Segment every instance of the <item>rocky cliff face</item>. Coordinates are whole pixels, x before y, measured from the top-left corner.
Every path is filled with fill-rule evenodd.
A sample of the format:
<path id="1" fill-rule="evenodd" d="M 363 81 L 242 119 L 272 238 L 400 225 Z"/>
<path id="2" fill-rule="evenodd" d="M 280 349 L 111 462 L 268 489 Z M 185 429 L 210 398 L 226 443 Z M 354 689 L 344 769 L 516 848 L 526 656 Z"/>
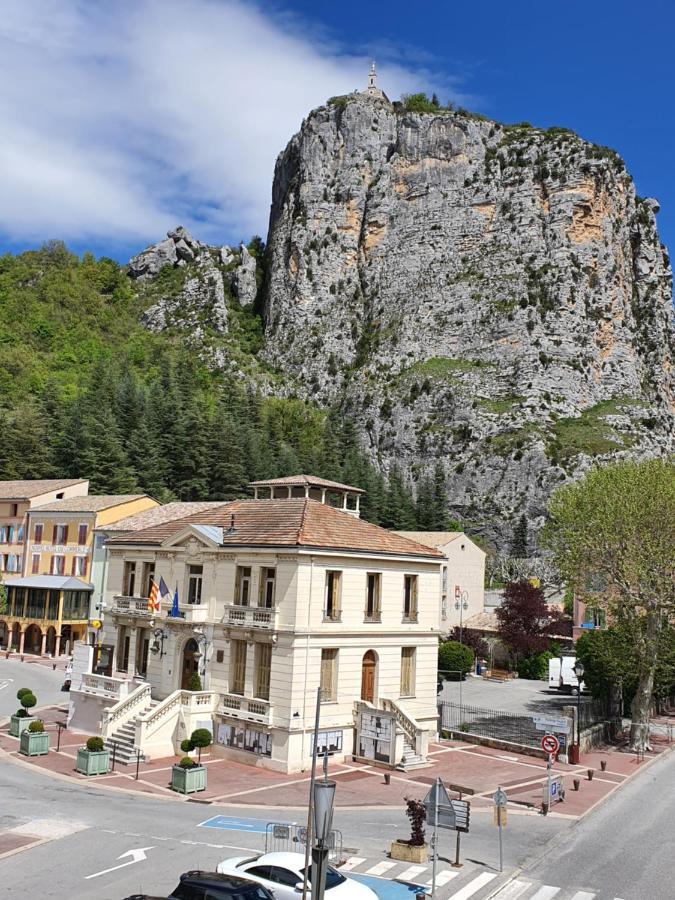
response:
<path id="1" fill-rule="evenodd" d="M 656 200 L 640 200 L 619 156 L 561 129 L 538 130 L 527 125 L 508 127 L 457 113 L 417 114 L 364 95 L 351 95 L 313 112 L 277 161 L 268 241 L 265 298 L 265 356 L 289 376 L 296 390 L 326 406 L 338 404 L 359 422 L 365 447 L 385 469 L 397 461 L 414 475 L 442 460 L 449 477 L 449 507 L 459 518 L 499 540 L 508 535 L 512 518 L 524 510 L 534 526 L 541 522 L 550 491 L 598 459 L 672 451 L 675 404 L 671 266 L 655 227 Z"/>

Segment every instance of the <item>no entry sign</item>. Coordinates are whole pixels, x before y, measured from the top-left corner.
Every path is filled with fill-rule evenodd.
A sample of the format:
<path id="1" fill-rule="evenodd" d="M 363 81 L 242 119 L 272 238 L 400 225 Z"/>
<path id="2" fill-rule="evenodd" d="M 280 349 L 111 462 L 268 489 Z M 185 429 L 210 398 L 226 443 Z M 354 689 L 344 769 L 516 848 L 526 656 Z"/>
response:
<path id="1" fill-rule="evenodd" d="M 541 741 L 541 746 L 544 751 L 549 754 L 554 755 L 559 751 L 559 741 L 553 734 L 545 734 Z"/>

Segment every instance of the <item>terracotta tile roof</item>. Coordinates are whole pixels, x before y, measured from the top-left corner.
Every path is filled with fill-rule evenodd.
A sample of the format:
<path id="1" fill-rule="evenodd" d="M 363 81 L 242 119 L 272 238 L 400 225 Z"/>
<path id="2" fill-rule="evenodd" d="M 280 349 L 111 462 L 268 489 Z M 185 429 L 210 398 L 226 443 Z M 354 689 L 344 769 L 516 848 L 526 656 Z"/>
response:
<path id="1" fill-rule="evenodd" d="M 250 486 L 256 487 L 293 486 L 306 486 L 364 494 L 364 490 L 356 487 L 312 476 L 301 474 L 302 475 L 289 476 L 273 479 L 250 482 Z"/>
<path id="2" fill-rule="evenodd" d="M 394 533 L 408 538 L 426 546 L 437 548 L 446 545 L 459 537 L 464 532 L 418 531 L 395 531 Z"/>
<path id="3" fill-rule="evenodd" d="M 75 485 L 86 483 L 87 479 L 43 479 L 41 480 L 30 480 L 0 481 L 0 499 L 15 500 L 25 500 L 52 491 L 57 491 Z"/>
<path id="4" fill-rule="evenodd" d="M 124 536 L 111 539 L 110 544 L 158 545 L 189 524 L 220 526 L 223 530 L 223 546 L 279 546 L 350 550 L 441 559 L 442 555 L 436 550 L 415 542 L 312 499 L 300 498 L 280 500 L 239 500 L 224 504 L 214 510 L 202 512 Z M 234 515 L 234 532 L 229 531 Z"/>
<path id="5" fill-rule="evenodd" d="M 130 502 L 146 498 L 146 494 L 130 494 L 128 495 L 89 495 L 60 499 L 34 508 L 34 511 L 45 512 L 93 512 L 100 511 Z"/>
<path id="6" fill-rule="evenodd" d="M 138 531 L 190 516 L 200 512 L 217 508 L 223 505 L 227 501 L 208 501 L 180 502 L 176 501 L 164 505 L 151 508 L 101 527 L 96 531 L 103 531 L 107 533 L 118 532 L 133 532 Z"/>

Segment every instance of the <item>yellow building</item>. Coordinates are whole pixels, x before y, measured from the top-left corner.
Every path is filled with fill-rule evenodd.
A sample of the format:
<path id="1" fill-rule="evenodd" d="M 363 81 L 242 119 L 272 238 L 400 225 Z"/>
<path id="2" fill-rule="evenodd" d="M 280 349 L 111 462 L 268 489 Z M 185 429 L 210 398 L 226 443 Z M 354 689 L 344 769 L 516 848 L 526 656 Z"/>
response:
<path id="1" fill-rule="evenodd" d="M 85 638 L 90 617 L 90 601 L 94 587 L 90 582 L 92 563 L 94 529 L 158 505 L 156 501 L 146 495 L 65 496 L 53 502 L 27 508 L 23 536 L 24 571 L 27 575 L 22 578 L 5 577 L 8 595 L 7 612 L 0 623 L 0 637 L 3 647 L 31 653 L 51 653 L 70 652 L 74 642 Z"/>
<path id="2" fill-rule="evenodd" d="M 88 481 L 84 479 L 38 479 L 30 480 L 0 481 L 0 577 L 4 572 L 9 577 L 17 577 L 25 573 L 25 542 L 28 512 L 33 508 L 55 501 L 83 496 L 88 493 Z"/>

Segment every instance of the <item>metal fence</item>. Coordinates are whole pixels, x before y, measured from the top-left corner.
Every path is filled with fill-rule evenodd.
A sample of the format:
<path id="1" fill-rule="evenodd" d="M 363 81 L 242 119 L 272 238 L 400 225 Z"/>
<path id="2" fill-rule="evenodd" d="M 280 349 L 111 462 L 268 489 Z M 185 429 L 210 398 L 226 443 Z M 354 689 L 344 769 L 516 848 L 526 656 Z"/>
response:
<path id="1" fill-rule="evenodd" d="M 463 704 L 444 702 L 439 702 L 440 727 L 442 731 L 468 734 L 495 740 L 505 741 L 529 747 L 540 748 L 542 731 L 536 729 L 531 715 L 519 715 L 500 710 L 485 709 Z M 580 708 L 580 716 L 581 730 L 608 720 L 607 702 L 582 697 Z M 576 701 L 571 697 L 569 705 L 576 709 Z M 558 714 L 562 714 L 557 710 L 551 710 Z"/>
<path id="2" fill-rule="evenodd" d="M 300 852 L 304 854 L 307 837 L 307 827 L 294 823 L 287 823 L 271 822 L 266 824 L 265 841 L 265 852 Z M 342 833 L 338 830 L 333 830 L 330 835 L 329 842 L 329 862 L 338 863 L 343 859 L 343 848 Z"/>

